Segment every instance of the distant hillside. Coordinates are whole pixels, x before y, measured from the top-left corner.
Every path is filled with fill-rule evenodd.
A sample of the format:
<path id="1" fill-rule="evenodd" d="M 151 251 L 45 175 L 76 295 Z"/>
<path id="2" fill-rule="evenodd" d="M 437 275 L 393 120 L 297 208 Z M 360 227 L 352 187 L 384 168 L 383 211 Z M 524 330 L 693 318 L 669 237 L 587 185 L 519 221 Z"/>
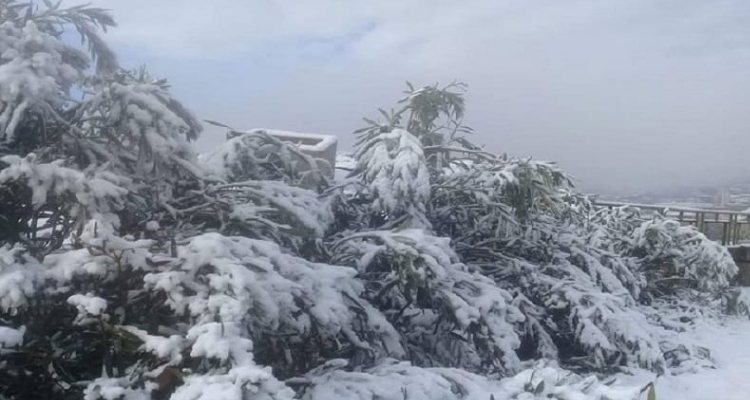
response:
<path id="1" fill-rule="evenodd" d="M 687 188 L 675 188 L 656 191 L 650 191 L 637 194 L 621 196 L 601 196 L 609 200 L 638 203 L 651 204 L 676 204 L 694 207 L 713 208 L 717 207 L 738 210 L 744 210 L 750 208 L 750 182 L 739 182 L 726 185 L 706 186 Z"/>

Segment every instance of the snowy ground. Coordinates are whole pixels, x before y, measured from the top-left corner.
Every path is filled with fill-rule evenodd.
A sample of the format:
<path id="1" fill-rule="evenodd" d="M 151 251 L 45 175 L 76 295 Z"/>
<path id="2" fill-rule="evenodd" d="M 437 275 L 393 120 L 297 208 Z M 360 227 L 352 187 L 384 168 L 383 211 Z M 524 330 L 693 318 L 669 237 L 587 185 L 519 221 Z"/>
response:
<path id="1" fill-rule="evenodd" d="M 656 387 L 657 400 L 750 400 L 750 319 L 737 317 L 722 319 L 721 324 L 716 321 L 707 321 L 684 333 L 689 341 L 711 349 L 717 369 L 703 369 L 693 374 L 687 373 L 682 375 L 657 377 L 653 374 L 644 372 L 629 376 L 618 376 L 618 384 L 643 386 L 654 380 Z"/>

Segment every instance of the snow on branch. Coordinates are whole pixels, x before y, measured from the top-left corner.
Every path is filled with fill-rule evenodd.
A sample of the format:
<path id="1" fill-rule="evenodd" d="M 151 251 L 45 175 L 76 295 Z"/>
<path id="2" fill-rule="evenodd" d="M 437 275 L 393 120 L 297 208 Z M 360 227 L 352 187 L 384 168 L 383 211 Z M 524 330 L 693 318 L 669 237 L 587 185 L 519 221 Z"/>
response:
<path id="1" fill-rule="evenodd" d="M 425 205 L 430 196 L 430 179 L 421 144 L 417 138 L 405 130 L 397 128 L 387 132 L 369 131 L 360 137 L 354 157 L 358 159 L 358 164 L 356 172 L 372 194 L 374 198 L 374 207 L 378 211 L 392 215 L 404 214 L 410 216 L 418 226 L 427 226 L 424 219 Z"/>
<path id="2" fill-rule="evenodd" d="M 202 160 L 206 168 L 225 181 L 232 182 L 251 180 L 281 180 L 293 185 L 315 189 L 325 184 L 325 170 L 332 170 L 333 166 L 328 164 L 325 160 L 313 157 L 305 152 L 298 146 L 284 141 L 271 135 L 265 130 L 255 130 L 249 132 L 237 133 L 222 144 L 215 150 L 204 156 Z"/>
<path id="3" fill-rule="evenodd" d="M 79 127 L 85 138 L 105 146 L 111 153 L 114 158 L 110 161 L 127 166 L 130 170 L 143 174 L 163 173 L 174 169 L 187 171 L 189 174 L 201 176 L 203 172 L 199 168 L 192 148 L 188 145 L 188 141 L 196 139 L 202 128 L 196 117 L 169 94 L 165 81 L 152 78 L 142 69 L 141 71 L 120 71 L 104 78 L 94 78 L 92 82 L 97 91 L 85 99 L 78 109 L 80 123 Z"/>
<path id="4" fill-rule="evenodd" d="M 424 400 L 462 400 L 549 399 L 636 400 L 642 388 L 622 385 L 606 385 L 594 377 L 584 378 L 554 366 L 541 363 L 502 380 L 494 380 L 459 369 L 445 368 L 421 368 L 413 366 L 406 362 L 399 362 L 395 360 L 385 360 L 375 366 L 364 371 L 347 371 L 342 360 L 333 360 L 319 369 L 311 372 L 307 378 L 302 400 L 401 400 L 405 399 Z"/>
<path id="5" fill-rule="evenodd" d="M 52 109 L 61 107 L 67 100 L 63 94 L 83 76 L 82 72 L 88 62 L 85 54 L 66 44 L 45 30 L 40 30 L 36 22 L 30 20 L 25 22 L 17 21 L 6 21 L 0 24 L 0 139 L 5 142 L 10 142 L 15 139 L 18 128 L 27 112 L 35 112 L 48 115 Z"/>
<path id="6" fill-rule="evenodd" d="M 179 248 L 179 267 L 148 274 L 144 279 L 149 290 L 163 291 L 168 297 L 167 304 L 179 315 L 185 313 L 191 316 L 196 327 L 211 324 L 216 320 L 248 329 L 252 337 L 259 338 L 271 334 L 299 341 L 309 335 L 317 336 L 324 340 L 334 340 L 338 337 L 344 338 L 355 347 L 368 352 L 382 352 L 399 355 L 403 353 L 397 334 L 379 313 L 360 297 L 364 287 L 354 278 L 356 271 L 349 268 L 315 263 L 287 254 L 275 243 L 238 237 L 227 237 L 217 234 L 205 234 L 192 238 L 186 245 Z M 379 350 L 374 345 L 372 336 L 380 337 L 383 349 Z"/>
<path id="7" fill-rule="evenodd" d="M 429 365 L 455 365 L 477 370 L 485 368 L 512 371 L 519 369 L 519 361 L 516 352 L 521 343 L 514 327 L 525 318 L 512 303 L 512 296 L 492 281 L 461 263 L 450 248 L 449 239 L 434 237 L 417 228 L 396 231 L 374 231 L 357 233 L 339 240 L 333 249 L 338 259 L 350 265 L 356 265 L 365 280 L 379 283 L 380 289 L 372 296 L 374 301 L 389 309 L 386 313 L 405 335 L 415 358 Z"/>

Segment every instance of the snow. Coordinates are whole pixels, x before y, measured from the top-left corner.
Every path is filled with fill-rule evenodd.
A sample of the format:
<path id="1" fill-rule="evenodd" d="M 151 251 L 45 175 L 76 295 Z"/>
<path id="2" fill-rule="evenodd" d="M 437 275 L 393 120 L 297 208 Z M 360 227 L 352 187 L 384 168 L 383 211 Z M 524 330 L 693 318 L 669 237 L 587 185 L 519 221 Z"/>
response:
<path id="1" fill-rule="evenodd" d="M 68 297 L 68 303 L 76 307 L 79 311 L 79 313 L 84 313 L 93 316 L 99 316 L 107 309 L 107 301 L 91 294 L 84 295 L 78 294 Z"/>
<path id="2" fill-rule="evenodd" d="M 248 339 L 241 337 L 241 330 L 238 325 L 231 323 L 211 322 L 196 326 L 190 329 L 187 335 L 187 339 L 193 342 L 191 350 L 190 356 L 194 358 L 198 357 L 215 358 L 221 360 L 226 360 L 231 358 L 240 364 L 245 364 L 250 362 L 249 354 L 252 350 L 252 342 Z"/>
<path id="3" fill-rule="evenodd" d="M 170 364 L 178 364 L 183 358 L 181 353 L 184 346 L 184 341 L 182 337 L 178 335 L 173 335 L 169 337 L 165 337 L 150 335 L 145 331 L 131 326 L 124 326 L 123 328 L 138 337 L 142 342 L 141 349 L 149 352 L 155 355 L 161 359 L 168 359 Z"/>
<path id="4" fill-rule="evenodd" d="M 258 204 L 253 206 L 248 210 L 248 204 L 238 205 L 231 215 L 238 220 L 249 219 L 261 214 L 267 214 L 269 210 L 273 213 L 282 210 L 294 217 L 301 226 L 308 229 L 318 237 L 322 236 L 333 218 L 329 206 L 319 198 L 316 192 L 301 188 L 293 187 L 277 181 L 246 181 L 232 186 L 243 188 L 244 195 L 253 196 Z"/>
<path id="5" fill-rule="evenodd" d="M 122 187 L 128 184 L 129 180 L 101 170 L 86 173 L 65 166 L 63 160 L 58 160 L 48 163 L 40 163 L 34 153 L 30 153 L 24 157 L 13 155 L 1 156 L 0 160 L 9 166 L 0 171 L 0 185 L 16 181 L 24 182 L 32 191 L 32 202 L 35 207 L 41 206 L 53 196 L 62 197 L 69 194 L 74 195 L 76 202 L 70 214 L 81 219 L 96 215 L 100 215 L 100 221 L 114 226 L 119 225 L 119 219 L 110 211 L 122 207 L 122 198 L 129 192 Z"/>
<path id="6" fill-rule="evenodd" d="M 196 138 L 202 128 L 195 116 L 179 104 L 169 93 L 163 82 L 152 78 L 145 71 L 137 72 L 120 71 L 116 74 L 116 78 L 97 82 L 93 90 L 85 96 L 80 106 L 81 117 L 87 122 L 82 126 L 88 133 L 111 126 L 120 126 L 115 140 L 101 140 L 93 139 L 85 144 L 97 148 L 97 153 L 104 153 L 117 169 L 123 168 L 132 176 L 148 177 L 150 181 L 169 191 L 168 185 L 161 184 L 156 178 L 168 174 L 178 172 L 196 176 L 202 175 L 203 171 L 197 167 L 197 160 L 189 141 Z M 103 115 L 99 111 L 106 107 L 109 111 Z M 159 194 L 168 198 L 169 192 Z M 154 189 L 159 192 L 160 187 Z"/>
<path id="7" fill-rule="evenodd" d="M 725 317 L 718 320 L 711 319 L 699 321 L 693 329 L 680 334 L 682 340 L 710 348 L 713 359 L 716 365 L 715 369 L 705 368 L 693 373 L 686 373 L 678 375 L 667 375 L 658 377 L 653 373 L 640 370 L 631 375 L 618 374 L 616 379 L 623 384 L 643 386 L 652 381 L 654 382 L 658 400 L 746 400 L 750 391 L 750 341 L 750 320 L 746 317 Z"/>
<path id="8" fill-rule="evenodd" d="M 6 349 L 15 347 L 21 345 L 23 342 L 23 337 L 25 332 L 25 328 L 23 327 L 16 329 L 3 326 L 0 326 L 0 349 Z"/>
<path id="9" fill-rule="evenodd" d="M 364 273 L 381 258 L 391 258 L 410 261 L 398 273 L 406 277 L 416 286 L 424 284 L 435 293 L 434 307 L 455 321 L 447 328 L 457 334 L 459 327 L 466 331 L 476 326 L 482 326 L 482 333 L 473 336 L 486 340 L 485 344 L 497 357 L 477 353 L 466 343 L 451 342 L 450 334 L 437 340 L 424 333 L 444 328 L 434 318 L 438 315 L 419 307 L 415 307 L 398 294 L 391 294 L 393 300 L 403 304 L 405 314 L 414 319 L 407 335 L 413 343 L 420 343 L 421 349 L 412 348 L 413 352 L 422 352 L 427 359 L 441 359 L 446 363 L 452 362 L 452 355 L 444 352 L 452 346 L 467 346 L 465 350 L 466 363 L 480 365 L 483 361 L 501 364 L 506 370 L 515 371 L 520 363 L 515 351 L 520 345 L 520 339 L 512 327 L 525 318 L 513 304 L 510 293 L 494 284 L 489 278 L 469 270 L 467 266 L 458 262 L 458 258 L 449 245 L 449 239 L 432 236 L 420 229 L 404 229 L 397 232 L 385 231 L 372 231 L 348 236 L 337 243 L 338 250 L 349 255 L 343 259 L 351 264 L 356 264 L 360 272 Z M 386 279 L 395 279 L 392 274 Z"/>
<path id="10" fill-rule="evenodd" d="M 127 378 L 111 378 L 103 377 L 97 379 L 88 385 L 84 393 L 84 400 L 147 400 L 151 399 L 149 391 L 154 384 L 149 382 L 146 386 L 148 390 L 130 388 Z"/>
<path id="11" fill-rule="evenodd" d="M 703 233 L 697 231 L 694 227 L 681 225 L 678 221 L 665 219 L 658 219 L 645 222 L 633 232 L 633 241 L 636 246 L 646 249 L 648 254 L 645 260 L 650 262 L 666 259 L 670 260 L 676 269 L 676 274 L 696 281 L 702 289 L 714 291 L 729 286 L 731 279 L 738 273 L 738 268 L 727 249 L 719 243 L 709 240 Z"/>
<path id="12" fill-rule="evenodd" d="M 151 220 L 153 221 L 147 221 L 145 228 L 149 231 L 155 231 L 159 230 L 160 226 L 158 221 Z"/>
<path id="13" fill-rule="evenodd" d="M 348 153 L 337 153 L 336 158 L 336 168 L 339 168 L 350 171 L 355 169 L 357 165 L 357 162 L 353 155 Z"/>
<path id="14" fill-rule="evenodd" d="M 692 328 L 681 334 L 684 340 L 695 345 L 709 346 L 717 368 L 701 368 L 691 373 L 658 375 L 647 370 L 635 369 L 597 380 L 594 376 L 580 376 L 564 370 L 551 363 L 538 363 L 511 377 L 497 381 L 458 369 L 446 368 L 416 368 L 406 362 L 386 361 L 367 371 L 350 372 L 339 369 L 347 363 L 343 360 L 332 360 L 309 375 L 312 384 L 302 397 L 306 400 L 353 399 L 359 400 L 444 399 L 456 399 L 456 390 L 464 394 L 463 400 L 488 400 L 491 394 L 496 400 L 517 399 L 531 400 L 551 398 L 573 400 L 636 400 L 645 399 L 645 394 L 639 394 L 643 388 L 653 381 L 657 400 L 745 400 L 750 392 L 750 382 L 747 378 L 750 368 L 750 320 L 745 317 L 732 317 L 720 316 L 698 320 Z"/>
<path id="15" fill-rule="evenodd" d="M 27 254 L 23 254 L 25 249 L 21 245 L 6 246 L 0 246 L 0 309 L 7 312 L 14 313 L 19 308 L 28 304 L 28 300 L 34 293 L 38 278 L 42 274 L 43 268 L 39 263 Z M 25 261 L 24 263 L 18 262 L 19 259 Z"/>
<path id="16" fill-rule="evenodd" d="M 333 159 L 329 155 L 305 150 L 295 144 L 274 136 L 261 129 L 240 134 L 229 139 L 213 151 L 200 157 L 200 161 L 205 170 L 217 180 L 229 182 L 272 181 L 282 181 L 287 186 L 293 186 L 311 189 L 316 189 L 327 180 L 327 176 L 333 176 Z"/>
<path id="17" fill-rule="evenodd" d="M 16 180 L 26 180 L 33 191 L 32 201 L 36 206 L 44 203 L 50 193 L 58 195 L 68 192 L 74 193 L 78 201 L 82 204 L 93 208 L 95 202 L 108 198 L 117 198 L 128 192 L 119 186 L 123 182 L 113 182 L 108 180 L 112 175 L 89 176 L 77 170 L 64 167 L 62 159 L 49 163 L 38 163 L 33 152 L 23 158 L 13 155 L 2 156 L 0 160 L 10 166 L 0 171 L 0 184 Z"/>
<path id="18" fill-rule="evenodd" d="M 601 383 L 594 377 L 582 377 L 564 370 L 552 364 L 539 363 L 513 376 L 498 380 L 474 374 L 461 369 L 447 368 L 416 368 L 407 362 L 387 359 L 366 371 L 345 371 L 337 369 L 346 363 L 341 360 L 330 361 L 309 375 L 311 386 L 302 396 L 302 400 L 458 400 L 507 400 L 511 399 L 520 400 L 550 399 L 567 400 L 635 400 L 640 388 L 636 386 L 617 385 L 610 387 Z"/>
<path id="19" fill-rule="evenodd" d="M 354 156 L 358 161 L 357 169 L 363 182 L 370 188 L 374 196 L 373 208 L 394 215 L 404 212 L 414 218 L 416 226 L 425 226 L 429 224 L 423 220 L 426 205 L 431 193 L 430 178 L 423 150 L 419 139 L 404 129 L 396 128 L 387 133 L 366 136 L 360 139 L 361 143 Z"/>
<path id="20" fill-rule="evenodd" d="M 351 154 L 347 153 L 337 153 L 335 163 L 334 180 L 337 182 L 345 182 L 351 173 L 356 169 L 357 165 L 357 161 Z M 353 189 L 349 189 L 350 193 Z"/>
<path id="21" fill-rule="evenodd" d="M 262 368 L 255 366 L 234 367 L 225 374 L 209 375 L 194 375 L 186 377 L 184 385 L 180 386 L 170 398 L 170 400 L 242 400 L 247 399 L 270 400 L 293 400 L 294 392 L 279 382 L 273 379 L 269 368 Z M 248 392 L 252 394 L 248 396 L 244 394 Z"/>
<path id="22" fill-rule="evenodd" d="M 86 56 L 46 32 L 41 31 L 34 21 L 28 20 L 22 28 L 11 21 L 6 21 L 0 24 L 0 93 L 0 141 L 10 142 L 16 134 L 16 130 L 26 110 L 44 110 L 45 106 L 58 105 L 61 98 L 60 93 L 66 91 L 69 86 L 82 75 L 78 63 Z"/>
<path id="23" fill-rule="evenodd" d="M 298 144 L 300 150 L 308 152 L 317 153 L 324 152 L 337 144 L 337 137 L 332 135 L 305 133 L 272 129 L 252 129 L 247 132 L 263 132 L 286 141 Z"/>

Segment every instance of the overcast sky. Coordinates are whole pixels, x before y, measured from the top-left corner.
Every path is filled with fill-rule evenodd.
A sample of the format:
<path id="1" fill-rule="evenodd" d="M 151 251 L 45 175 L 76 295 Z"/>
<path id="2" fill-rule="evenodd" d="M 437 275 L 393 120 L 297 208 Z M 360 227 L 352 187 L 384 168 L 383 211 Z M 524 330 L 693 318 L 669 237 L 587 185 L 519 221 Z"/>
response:
<path id="1" fill-rule="evenodd" d="M 153 73 L 168 78 L 176 94 L 202 118 L 218 120 L 237 128 L 263 127 L 335 134 L 344 149 L 352 145 L 352 130 L 362 126 L 362 116 L 376 116 L 377 107 L 389 107 L 400 97 L 406 80 L 418 85 L 459 80 L 469 83 L 467 123 L 477 131 L 474 140 L 492 151 L 557 161 L 575 176 L 582 189 L 612 193 L 713 184 L 750 176 L 750 0 L 467 0 L 459 1 L 421 0 L 336 1 L 330 0 L 95 0 L 96 5 L 112 10 L 120 26 L 106 36 L 126 66 L 148 65 Z M 198 144 L 205 149 L 223 140 L 222 133 L 209 129 Z"/>

